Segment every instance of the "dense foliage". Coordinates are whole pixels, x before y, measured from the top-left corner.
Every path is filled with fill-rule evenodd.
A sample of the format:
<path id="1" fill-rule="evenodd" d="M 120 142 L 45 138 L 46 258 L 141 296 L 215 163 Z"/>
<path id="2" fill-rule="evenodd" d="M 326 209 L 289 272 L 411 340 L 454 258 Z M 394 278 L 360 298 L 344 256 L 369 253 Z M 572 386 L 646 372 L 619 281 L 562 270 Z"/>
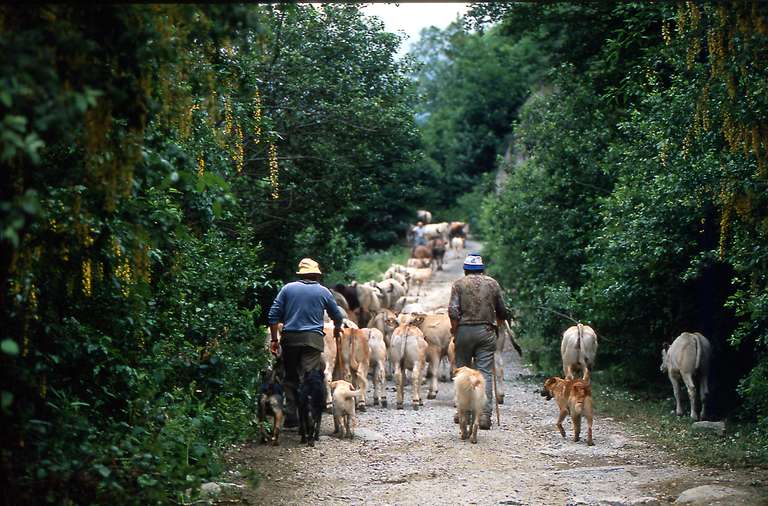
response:
<path id="1" fill-rule="evenodd" d="M 559 335 L 572 317 L 595 325 L 601 337 L 600 362 L 616 376 L 635 383 L 657 377 L 659 348 L 684 330 L 702 332 L 712 340 L 717 358 L 714 383 L 720 414 L 734 407 L 734 389 L 744 401 L 741 413 L 762 420 L 768 415 L 768 266 L 766 198 L 768 133 L 765 60 L 768 49 L 768 10 L 761 2 L 709 2 L 528 5 L 519 3 L 474 6 L 474 22 L 498 21 L 495 30 L 508 36 L 511 44 L 530 37 L 547 56 L 547 77 L 534 89 L 516 118 L 513 148 L 517 156 L 504 165 L 509 179 L 499 194 L 486 198 L 483 221 L 494 272 L 509 290 L 525 334 L 541 344 L 543 365 L 556 368 Z M 589 26 L 590 37 L 581 37 Z"/>
<path id="2" fill-rule="evenodd" d="M 2 398 L 2 498 L 8 504 L 109 502 L 143 504 L 188 500 L 201 481 L 219 473 L 218 448 L 253 431 L 254 395 L 261 369 L 266 363 L 262 308 L 300 257 L 313 255 L 328 269 L 343 268 L 364 244 L 389 244 L 417 200 L 400 197 L 412 184 L 405 169 L 417 147 L 406 68 L 392 59 L 399 40 L 352 6 L 111 6 L 81 7 L 61 5 L 0 7 L 0 102 L 2 110 L 0 129 L 0 306 Z"/>

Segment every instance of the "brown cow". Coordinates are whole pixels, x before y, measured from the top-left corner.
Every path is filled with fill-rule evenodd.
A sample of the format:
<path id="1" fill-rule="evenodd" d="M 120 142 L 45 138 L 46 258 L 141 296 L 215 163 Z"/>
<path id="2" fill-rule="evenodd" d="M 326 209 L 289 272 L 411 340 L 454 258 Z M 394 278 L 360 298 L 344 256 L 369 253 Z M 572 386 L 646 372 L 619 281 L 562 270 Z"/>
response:
<path id="1" fill-rule="evenodd" d="M 429 373 L 431 377 L 427 399 L 435 399 L 438 391 L 438 378 L 439 366 L 443 357 L 447 358 L 450 364 L 450 370 L 452 371 L 455 365 L 455 358 L 449 351 L 449 345 L 451 341 L 451 326 L 448 314 L 421 314 L 422 319 L 418 326 L 422 332 L 428 345 L 426 353 L 429 364 Z"/>
<path id="2" fill-rule="evenodd" d="M 438 271 L 442 270 L 444 256 L 445 256 L 447 241 L 441 238 L 436 238 L 429 241 L 427 246 L 431 249 L 431 255 L 437 266 Z"/>
<path id="3" fill-rule="evenodd" d="M 338 358 L 339 362 L 336 366 L 339 368 L 341 379 L 348 381 L 354 385 L 356 389 L 361 390 L 361 394 L 358 400 L 358 410 L 365 411 L 366 400 L 367 378 L 370 359 L 370 352 L 368 342 L 368 329 L 343 328 L 342 333 L 340 349 L 338 353 Z"/>

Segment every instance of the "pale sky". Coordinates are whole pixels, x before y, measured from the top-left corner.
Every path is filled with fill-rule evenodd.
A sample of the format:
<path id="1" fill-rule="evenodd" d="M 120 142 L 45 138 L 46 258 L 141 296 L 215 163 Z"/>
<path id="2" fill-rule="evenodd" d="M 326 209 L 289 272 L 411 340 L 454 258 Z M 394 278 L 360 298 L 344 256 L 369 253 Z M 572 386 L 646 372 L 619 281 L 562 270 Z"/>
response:
<path id="1" fill-rule="evenodd" d="M 401 3 L 397 5 L 393 3 L 366 4 L 362 11 L 368 15 L 374 15 L 382 20 L 387 31 L 397 33 L 402 30 L 408 37 L 402 44 L 398 56 L 402 57 L 407 53 L 411 45 L 419 39 L 419 33 L 422 28 L 433 26 L 444 29 L 459 16 L 464 14 L 468 9 L 469 3 Z"/>

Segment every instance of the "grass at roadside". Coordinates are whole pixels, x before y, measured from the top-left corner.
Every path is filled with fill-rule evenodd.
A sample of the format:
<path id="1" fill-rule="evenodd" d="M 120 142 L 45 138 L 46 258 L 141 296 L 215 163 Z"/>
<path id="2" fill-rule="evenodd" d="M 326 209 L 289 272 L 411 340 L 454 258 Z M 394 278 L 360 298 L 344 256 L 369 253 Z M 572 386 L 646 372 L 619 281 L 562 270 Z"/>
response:
<path id="1" fill-rule="evenodd" d="M 738 422 L 726 419 L 726 436 L 719 436 L 714 434 L 693 432 L 690 417 L 678 417 L 670 413 L 674 406 L 670 399 L 659 399 L 643 394 L 629 391 L 621 387 L 601 382 L 597 374 L 593 386 L 593 394 L 597 416 L 608 416 L 625 425 L 629 431 L 661 446 L 683 460 L 693 464 L 724 468 L 753 467 L 768 467 L 768 430 L 754 423 Z"/>
<path id="2" fill-rule="evenodd" d="M 328 287 L 338 282 L 344 282 L 348 280 L 356 280 L 361 283 L 373 280 L 377 281 L 381 279 L 381 275 L 394 263 L 405 264 L 409 256 L 410 248 L 404 246 L 396 245 L 386 250 L 367 252 L 356 257 L 351 262 L 349 267 L 345 273 L 337 272 L 329 273 L 326 277 Z"/>
<path id="3" fill-rule="evenodd" d="M 726 468 L 751 467 L 768 467 L 768 419 L 761 425 L 754 422 L 742 422 L 726 418 L 726 436 L 692 431 L 690 417 L 678 417 L 670 413 L 674 408 L 671 385 L 667 382 L 649 385 L 648 390 L 640 391 L 617 383 L 618 370 L 597 370 L 593 375 L 593 393 L 597 423 L 601 417 L 610 417 L 624 426 L 627 431 L 664 448 L 678 458 L 690 464 Z M 527 379 L 532 384 L 541 385 L 549 373 L 561 376 L 560 363 L 545 351 L 545 346 L 541 340 L 533 338 L 520 339 L 521 344 L 528 355 L 530 369 L 539 372 Z"/>

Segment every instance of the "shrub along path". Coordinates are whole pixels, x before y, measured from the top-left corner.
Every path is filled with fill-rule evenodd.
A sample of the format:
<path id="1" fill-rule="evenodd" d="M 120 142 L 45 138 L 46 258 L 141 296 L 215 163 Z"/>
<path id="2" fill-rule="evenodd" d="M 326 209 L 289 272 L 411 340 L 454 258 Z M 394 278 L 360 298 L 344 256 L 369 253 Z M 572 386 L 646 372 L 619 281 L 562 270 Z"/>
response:
<path id="1" fill-rule="evenodd" d="M 505 353 L 506 401 L 501 407 L 501 426 L 494 425 L 491 431 L 480 431 L 477 445 L 459 440 L 458 427 L 453 424 L 452 384 L 441 382 L 437 400 L 424 400 L 425 404 L 419 412 L 410 409 L 406 390 L 406 410 L 395 410 L 391 381 L 389 391 L 389 408 L 369 407 L 366 413 L 358 413 L 355 439 L 345 441 L 332 435 L 332 416 L 324 416 L 321 441 L 313 449 L 300 444 L 295 430 L 284 432 L 281 447 L 261 446 L 255 443 L 234 448 L 228 456 L 230 481 L 246 484 L 246 476 L 257 473 L 261 478 L 258 486 L 238 489 L 236 493 L 247 504 L 438 504 L 574 505 L 579 504 L 656 504 L 672 502 L 685 490 L 702 485 L 716 485 L 742 491 L 744 496 L 729 496 L 723 504 L 766 504 L 765 479 L 758 471 L 728 471 L 684 466 L 663 449 L 632 434 L 632 429 L 602 416 L 597 405 L 594 429 L 595 447 L 561 438 L 555 427 L 556 407 L 537 393 L 539 386 L 515 354 Z M 434 275 L 421 302 L 431 309 L 447 305 L 451 281 L 462 275 L 460 258 L 448 251 L 445 271 Z M 711 496 L 699 504 L 716 504 Z M 467 245 L 479 250 L 479 243 Z"/>

